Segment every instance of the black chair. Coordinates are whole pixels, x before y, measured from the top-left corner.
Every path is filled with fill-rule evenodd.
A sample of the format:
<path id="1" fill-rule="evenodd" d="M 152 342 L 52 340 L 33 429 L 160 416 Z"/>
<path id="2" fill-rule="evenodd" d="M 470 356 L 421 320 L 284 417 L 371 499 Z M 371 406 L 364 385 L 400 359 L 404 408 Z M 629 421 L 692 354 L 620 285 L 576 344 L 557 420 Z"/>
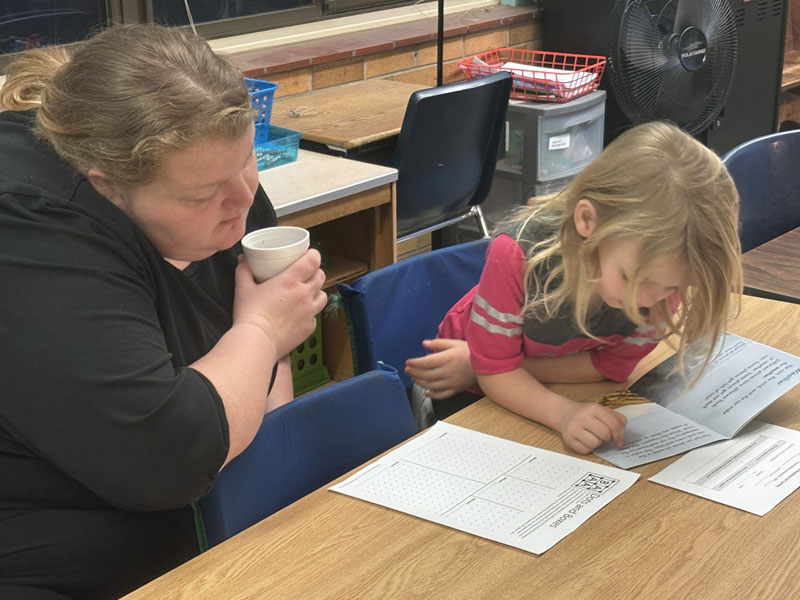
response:
<path id="1" fill-rule="evenodd" d="M 751 249 L 800 226 L 800 130 L 790 130 L 759 137 L 740 144 L 725 154 L 723 160 L 736 185 L 740 198 L 740 237 L 743 253 Z"/>
<path id="2" fill-rule="evenodd" d="M 397 194 L 397 242 L 427 233 L 435 232 L 469 217 L 476 218 L 482 236 L 488 237 L 488 230 L 479 205 L 488 195 L 493 178 L 512 82 L 511 74 L 503 72 L 491 76 L 418 91 L 412 94 L 409 100 L 391 165 L 398 169 Z M 433 247 L 440 245 L 434 240 Z"/>

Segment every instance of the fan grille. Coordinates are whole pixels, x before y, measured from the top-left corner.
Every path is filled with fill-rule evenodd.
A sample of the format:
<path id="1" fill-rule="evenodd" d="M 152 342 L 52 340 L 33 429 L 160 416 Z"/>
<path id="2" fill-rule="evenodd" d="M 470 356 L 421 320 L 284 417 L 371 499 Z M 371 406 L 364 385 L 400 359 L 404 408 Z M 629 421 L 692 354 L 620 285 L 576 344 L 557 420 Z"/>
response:
<path id="1" fill-rule="evenodd" d="M 670 120 L 692 134 L 700 133 L 718 116 L 730 93 L 736 63 L 737 34 L 734 16 L 727 0 L 617 0 L 611 16 L 611 49 L 608 63 L 611 85 L 620 107 L 628 118 L 635 123 L 657 120 Z M 697 61 L 699 68 L 691 70 L 685 66 L 685 56 L 692 54 L 702 55 L 704 50 L 706 59 Z M 705 41 L 704 48 L 699 42 L 687 47 L 685 40 L 703 37 Z M 680 35 L 690 27 L 693 35 Z"/>

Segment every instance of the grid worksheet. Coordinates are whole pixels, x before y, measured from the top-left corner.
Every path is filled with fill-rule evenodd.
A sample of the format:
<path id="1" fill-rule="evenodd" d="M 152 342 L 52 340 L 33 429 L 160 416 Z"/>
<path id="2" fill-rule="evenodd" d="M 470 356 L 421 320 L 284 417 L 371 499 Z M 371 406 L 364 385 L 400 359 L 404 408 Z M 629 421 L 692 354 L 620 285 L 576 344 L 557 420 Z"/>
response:
<path id="1" fill-rule="evenodd" d="M 638 474 L 506 440 L 439 421 L 422 434 L 329 489 L 537 554 L 547 550 L 636 482 Z"/>

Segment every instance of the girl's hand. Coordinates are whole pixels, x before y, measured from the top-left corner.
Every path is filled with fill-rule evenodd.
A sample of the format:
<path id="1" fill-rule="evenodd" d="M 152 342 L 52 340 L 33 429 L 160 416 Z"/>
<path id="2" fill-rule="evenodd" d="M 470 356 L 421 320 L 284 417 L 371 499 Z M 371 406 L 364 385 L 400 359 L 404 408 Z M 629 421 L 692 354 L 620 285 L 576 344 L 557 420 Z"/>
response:
<path id="1" fill-rule="evenodd" d="M 315 317 L 324 308 L 328 297 L 322 290 L 325 278 L 324 272 L 320 269 L 320 254 L 312 248 L 280 274 L 260 284 L 255 282 L 246 260 L 241 255 L 236 271 L 233 322 L 234 326 L 242 324 L 254 325 L 263 331 L 275 347 L 276 356 L 282 357 L 287 355 L 316 329 Z"/>
<path id="2" fill-rule="evenodd" d="M 423 346 L 432 353 L 427 355 L 406 360 L 405 373 L 409 375 L 415 383 L 428 390 L 427 395 L 433 399 L 445 399 L 472 386 L 477 384 L 476 376 L 470 365 L 469 349 L 465 340 L 441 339 L 437 338 L 433 340 L 423 340 Z"/>
<path id="3" fill-rule="evenodd" d="M 624 442 L 623 435 L 627 420 L 625 416 L 618 412 L 593 402 L 578 402 L 572 401 L 572 405 L 564 412 L 561 418 L 559 430 L 565 443 L 572 449 L 581 454 L 587 454 L 604 442 L 613 439 L 617 446 L 622 446 Z"/>

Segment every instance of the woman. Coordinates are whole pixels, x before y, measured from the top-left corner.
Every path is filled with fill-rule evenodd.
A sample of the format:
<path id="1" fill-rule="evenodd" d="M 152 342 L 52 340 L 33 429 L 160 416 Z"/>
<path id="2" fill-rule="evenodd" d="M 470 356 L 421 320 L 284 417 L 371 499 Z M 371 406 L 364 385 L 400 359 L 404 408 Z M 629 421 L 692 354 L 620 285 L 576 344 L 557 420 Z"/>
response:
<path id="1" fill-rule="evenodd" d="M 155 26 L 113 26 L 68 54 L 60 48 L 30 52 L 9 68 L 0 101 L 6 109 L 0 116 L 0 272 L 6 287 L 0 303 L 0 354 L 4 371 L 0 424 L 0 592 L 2 598 L 35 597 L 116 598 L 198 553 L 192 504 L 207 492 L 217 472 L 252 441 L 266 409 L 289 400 L 288 353 L 315 329 L 315 316 L 326 304 L 319 255 L 311 250 L 279 276 L 257 285 L 236 244 L 246 230 L 275 225 L 274 211 L 258 183 L 249 95 L 236 68 L 191 34 Z"/>

